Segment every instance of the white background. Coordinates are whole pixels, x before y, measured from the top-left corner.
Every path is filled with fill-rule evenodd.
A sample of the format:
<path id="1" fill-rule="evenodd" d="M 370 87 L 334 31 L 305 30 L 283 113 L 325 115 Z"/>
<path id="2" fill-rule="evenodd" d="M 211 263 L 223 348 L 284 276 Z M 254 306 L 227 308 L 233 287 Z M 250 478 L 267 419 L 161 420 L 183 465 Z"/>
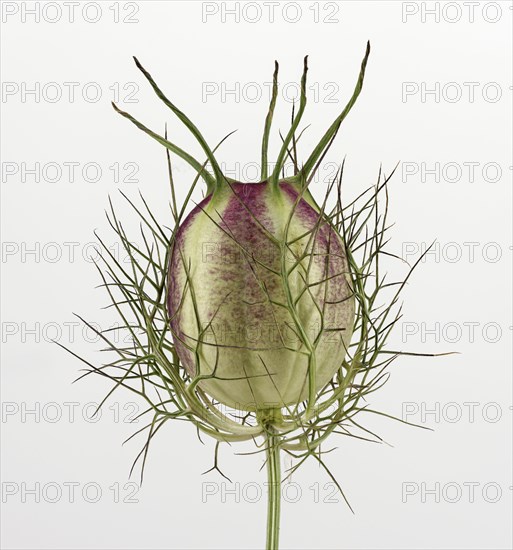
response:
<path id="1" fill-rule="evenodd" d="M 254 3 L 150 2 L 107 2 L 77 5 L 73 22 L 64 3 L 2 3 L 2 114 L 2 546 L 7 549 L 68 549 L 262 548 L 265 534 L 266 504 L 262 455 L 235 456 L 253 447 L 221 447 L 221 466 L 233 485 L 214 473 L 200 475 L 213 464 L 213 443 L 200 444 L 192 426 L 169 422 L 151 446 L 144 484 L 129 503 L 128 472 L 145 438 L 121 446 L 121 442 L 142 425 L 125 422 L 135 398 L 121 391 L 113 396 L 97 422 L 87 421 L 88 403 L 99 401 L 111 386 L 99 377 L 72 385 L 82 365 L 49 340 L 56 339 L 100 365 L 100 344 L 74 324 L 73 311 L 104 327 L 115 321 L 112 313 L 99 309 L 107 303 L 93 265 L 87 258 L 95 229 L 111 239 L 104 213 L 111 195 L 127 228 L 137 231 L 135 219 L 124 206 L 117 188 L 135 197 L 139 189 L 165 221 L 168 193 L 164 149 L 112 111 L 111 99 L 159 132 L 167 121 L 173 141 L 202 158 L 197 145 L 154 95 L 130 57 L 136 54 L 168 95 L 198 124 L 212 145 L 233 129 L 239 129 L 218 154 L 228 171 L 257 161 L 274 60 L 279 60 L 281 85 L 300 81 L 303 55 L 309 54 L 311 95 L 303 123 L 311 124 L 300 150 L 303 160 L 351 95 L 367 39 L 373 45 L 363 92 L 340 132 L 329 161 L 339 161 L 346 155 L 345 196 L 353 197 L 374 182 L 381 163 L 386 174 L 401 160 L 390 188 L 393 251 L 410 260 L 436 238 L 439 247 L 421 265 L 405 291 L 404 317 L 392 339 L 397 347 L 420 352 L 459 351 L 459 355 L 430 359 L 403 358 L 394 365 L 390 382 L 374 399 L 371 405 L 397 417 L 410 410 L 407 420 L 435 429 L 432 433 L 387 420 L 363 419 L 391 445 L 373 445 L 343 437 L 330 442 L 338 449 L 326 457 L 356 512 L 354 516 L 342 502 L 330 503 L 331 481 L 314 462 L 299 470 L 282 511 L 281 548 L 436 549 L 511 549 L 511 156 L 511 3 L 402 2 L 280 2 L 271 21 L 266 7 L 259 16 Z M 279 142 L 277 128 L 287 129 L 292 103 L 280 95 L 271 145 L 274 159 Z M 182 198 L 192 180 L 193 172 L 178 160 L 174 170 Z M 136 163 L 135 181 L 114 179 L 113 163 Z M 93 171 L 81 174 L 86 163 L 98 163 L 102 174 L 95 183 Z M 64 163 L 80 162 L 72 182 Z M 204 499 L 205 482 L 219 491 Z M 440 178 L 421 170 L 434 168 L 440 162 Z M 77 484 L 73 503 L 68 495 L 68 484 Z M 239 93 L 223 96 L 221 90 L 238 88 Z M 74 99 L 69 98 L 70 82 L 76 82 Z M 57 180 L 51 162 L 64 171 Z M 335 102 L 326 102 L 336 83 Z M 420 93 L 439 86 L 439 95 Z M 41 163 L 37 176 L 26 172 Z M 39 22 L 25 10 L 38 10 Z M 111 488 L 118 483 L 121 503 Z M 239 21 L 223 10 L 237 10 Z M 39 86 L 39 94 L 23 94 Z M 125 95 L 135 89 L 131 104 Z M 467 163 L 476 163 L 473 177 Z"/>

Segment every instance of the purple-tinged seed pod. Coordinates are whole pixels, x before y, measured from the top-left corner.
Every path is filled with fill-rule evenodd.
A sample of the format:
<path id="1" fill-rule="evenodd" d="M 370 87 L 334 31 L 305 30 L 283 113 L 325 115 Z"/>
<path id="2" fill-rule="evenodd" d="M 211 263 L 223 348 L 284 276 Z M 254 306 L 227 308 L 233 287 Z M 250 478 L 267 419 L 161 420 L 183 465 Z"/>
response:
<path id="1" fill-rule="evenodd" d="M 205 198 L 189 215 L 177 231 L 169 266 L 168 308 L 172 333 L 179 358 L 191 376 L 201 376 L 199 386 L 218 401 L 230 407 L 243 410 L 259 410 L 294 405 L 308 398 L 312 383 L 315 393 L 328 383 L 342 364 L 352 335 L 355 306 L 342 239 L 321 213 L 315 210 L 289 182 L 281 182 L 275 189 L 265 181 L 255 184 L 233 183 L 224 186 Z"/>

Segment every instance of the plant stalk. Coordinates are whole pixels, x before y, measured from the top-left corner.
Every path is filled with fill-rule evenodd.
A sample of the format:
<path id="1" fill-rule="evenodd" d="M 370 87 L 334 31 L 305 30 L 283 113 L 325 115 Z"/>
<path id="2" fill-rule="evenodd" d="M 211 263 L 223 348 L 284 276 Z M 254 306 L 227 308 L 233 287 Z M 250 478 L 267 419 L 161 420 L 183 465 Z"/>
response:
<path id="1" fill-rule="evenodd" d="M 280 437 L 272 426 L 268 426 L 268 431 L 266 447 L 268 486 L 268 503 L 267 526 L 267 535 L 266 550 L 278 550 L 279 546 L 280 513 L 281 499 L 281 479 L 280 456 Z"/>

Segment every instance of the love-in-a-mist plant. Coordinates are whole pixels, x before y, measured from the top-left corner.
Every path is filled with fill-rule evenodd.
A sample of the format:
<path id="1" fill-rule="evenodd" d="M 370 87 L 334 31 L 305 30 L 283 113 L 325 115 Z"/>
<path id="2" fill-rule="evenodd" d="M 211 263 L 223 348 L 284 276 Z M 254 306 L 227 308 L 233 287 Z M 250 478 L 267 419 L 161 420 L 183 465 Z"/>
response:
<path id="1" fill-rule="evenodd" d="M 299 105 L 293 112 L 290 129 L 281 138 L 281 147 L 271 172 L 268 161 L 268 146 L 278 89 L 278 63 L 274 73 L 272 96 L 264 126 L 261 154 L 261 177 L 259 183 L 242 183 L 225 176 L 215 155 L 217 147 L 211 148 L 196 125 L 168 99 L 136 58 L 135 62 L 159 98 L 193 134 L 207 158 L 201 163 L 165 136 L 159 135 L 114 105 L 115 110 L 166 148 L 171 193 L 169 217 L 159 222 L 142 196 L 140 206 L 125 196 L 141 223 L 142 246 L 133 245 L 112 207 L 107 217 L 131 262 L 122 263 L 100 237 L 102 260 L 98 265 L 105 290 L 120 319 L 119 329 L 130 335 L 132 344 L 124 346 L 107 331 L 96 331 L 114 357 L 101 367 L 86 362 L 86 374 L 96 373 L 115 382 L 100 406 L 121 386 L 147 401 L 148 425 L 146 442 L 138 457 L 144 466 L 151 440 L 168 420 L 188 420 L 199 433 L 215 438 L 215 468 L 220 444 L 253 440 L 257 452 L 264 452 L 268 476 L 267 549 L 278 549 L 281 483 L 308 459 L 318 462 L 344 495 L 321 453 L 321 445 L 334 434 L 380 442 L 380 438 L 360 423 L 364 414 L 388 415 L 372 408 L 370 395 L 387 381 L 389 365 L 404 352 L 387 348 L 387 340 L 400 315 L 399 295 L 413 268 L 409 269 L 401 282 L 387 282 L 381 260 L 394 256 L 385 250 L 388 239 L 388 178 L 380 173 L 377 183 L 346 205 L 341 202 L 343 163 L 321 200 L 316 200 L 313 177 L 361 91 L 370 48 L 368 43 L 353 96 L 304 162 L 297 160 L 297 146 L 302 134 L 299 125 L 306 106 L 307 57 L 304 62 Z M 177 204 L 171 165 L 171 153 L 186 161 L 197 172 L 183 204 Z M 282 452 L 294 457 L 294 465 L 282 476 L 280 462 Z M 192 194 L 200 180 L 205 187 L 202 201 L 192 205 Z M 294 166 L 294 175 L 286 178 L 283 169 L 288 161 Z"/>

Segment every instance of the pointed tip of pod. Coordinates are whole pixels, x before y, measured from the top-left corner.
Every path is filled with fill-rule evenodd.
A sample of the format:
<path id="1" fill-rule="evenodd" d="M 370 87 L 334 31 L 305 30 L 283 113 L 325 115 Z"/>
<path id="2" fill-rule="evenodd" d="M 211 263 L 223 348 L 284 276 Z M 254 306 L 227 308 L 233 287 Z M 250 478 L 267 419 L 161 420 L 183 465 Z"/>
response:
<path id="1" fill-rule="evenodd" d="M 147 80 L 149 80 L 150 84 L 155 87 L 156 85 L 153 81 L 153 80 L 149 72 L 143 67 L 141 63 L 136 56 L 132 56 L 135 64 L 137 68 L 141 71 Z"/>

